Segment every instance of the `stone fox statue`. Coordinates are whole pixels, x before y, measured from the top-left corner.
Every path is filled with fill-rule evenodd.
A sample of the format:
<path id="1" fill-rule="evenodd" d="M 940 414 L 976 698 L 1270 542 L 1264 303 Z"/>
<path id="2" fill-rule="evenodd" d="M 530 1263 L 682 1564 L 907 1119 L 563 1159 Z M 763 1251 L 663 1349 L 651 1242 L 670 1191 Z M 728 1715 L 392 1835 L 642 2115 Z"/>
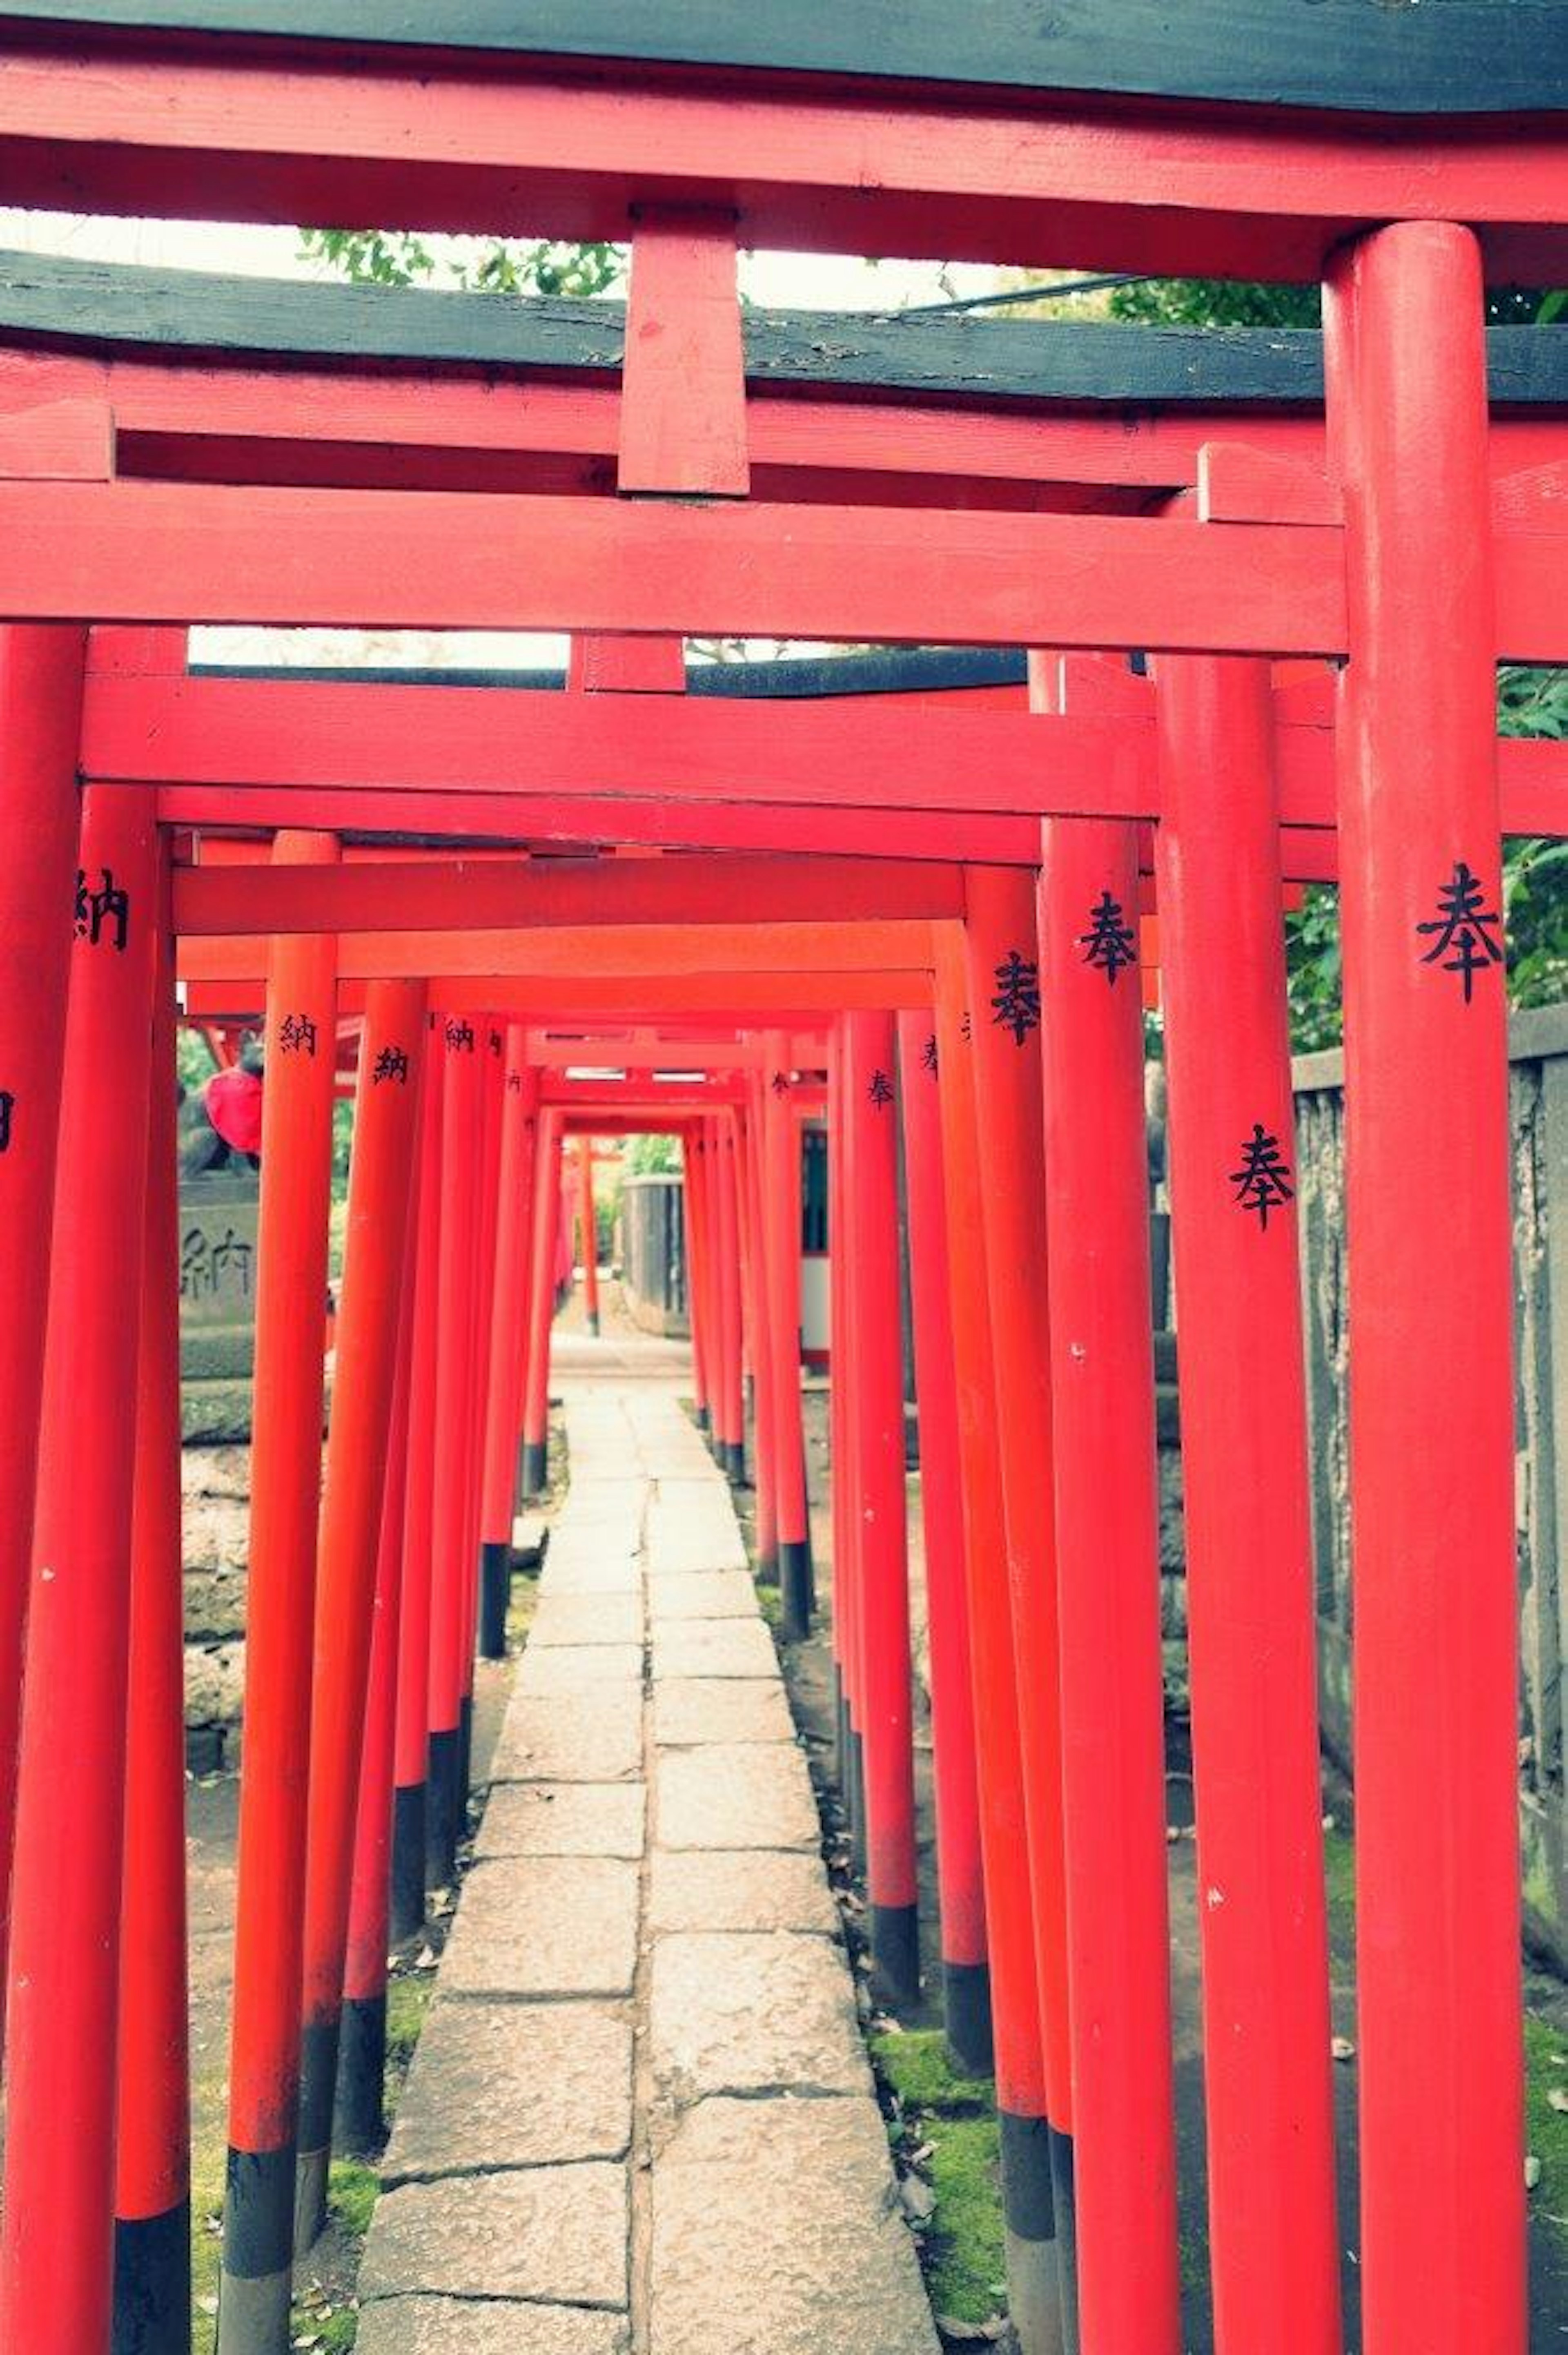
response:
<path id="1" fill-rule="evenodd" d="M 179 1170 L 183 1179 L 207 1172 L 237 1167 L 259 1168 L 263 1075 L 263 1047 L 260 1036 L 249 1035 L 241 1047 L 238 1062 L 232 1069 L 214 1072 L 198 1089 L 182 1093 L 177 1120 Z"/>

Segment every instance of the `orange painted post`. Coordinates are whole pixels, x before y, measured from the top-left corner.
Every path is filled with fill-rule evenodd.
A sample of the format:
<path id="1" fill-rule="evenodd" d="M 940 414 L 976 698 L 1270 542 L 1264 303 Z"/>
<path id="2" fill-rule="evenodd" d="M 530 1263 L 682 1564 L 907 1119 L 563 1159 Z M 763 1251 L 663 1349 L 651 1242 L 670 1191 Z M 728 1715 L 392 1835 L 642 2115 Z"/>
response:
<path id="1" fill-rule="evenodd" d="M 987 1951 L 967 1591 L 964 1529 L 937 1040 L 933 1017 L 913 1009 L 898 1017 L 899 1072 L 908 1225 L 911 1300 L 916 1373 L 920 1478 L 928 1634 L 944 2009 L 948 2044 L 960 2069 L 971 2075 L 991 2074 L 994 2062 Z"/>
<path id="2" fill-rule="evenodd" d="M 363 2156 L 377 2153 L 385 2136 L 384 2091 L 387 2051 L 387 1988 L 390 1915 L 403 1570 L 408 1475 L 418 1224 L 423 1174 L 423 1119 L 408 1218 L 398 1315 L 397 1358 L 378 1534 L 370 1670 L 358 1784 L 333 2137 L 338 2148 Z"/>
<path id="3" fill-rule="evenodd" d="M 1075 2250 L 1081 2342 L 1098 2355 L 1181 2355 L 1159 1540 L 1142 1013 L 1136 944 L 1139 869 L 1136 831 L 1126 822 L 1072 818 L 1044 823 L 1038 906 L 1049 1292 L 1062 1742 L 1061 1766 L 1071 2013 Z"/>
<path id="4" fill-rule="evenodd" d="M 431 1889 L 447 1886 L 454 1877 L 464 1800 L 461 1779 L 462 1625 L 468 1591 L 470 1436 L 475 1415 L 475 1301 L 483 1135 L 483 1064 L 475 1021 L 448 1013 L 439 1026 L 437 1059 L 443 1092 L 440 1233 L 435 1403 L 426 1854 L 427 1881 Z"/>
<path id="5" fill-rule="evenodd" d="M 561 1196 L 562 1116 L 557 1109 L 546 1108 L 539 1119 L 535 1169 L 533 1238 L 530 1259 L 529 1347 L 523 1428 L 524 1493 L 532 1497 L 545 1494 L 548 1478 L 548 1399 L 551 1329 L 553 1321 L 556 1277 L 556 1253 Z"/>
<path id="6" fill-rule="evenodd" d="M 584 1135 L 578 1139 L 577 1157 L 579 1195 L 578 1220 L 582 1239 L 585 1317 L 588 1333 L 597 1338 L 600 1329 L 600 1316 L 597 1215 L 593 1182 L 593 1145 L 591 1137 Z"/>
<path id="7" fill-rule="evenodd" d="M 49 1252 L 71 940 L 69 917 L 80 820 L 77 783 L 85 634 L 76 627 L 0 627 L 0 811 L 7 853 L 0 869 L 0 1287 L 8 1307 L 0 1334 L 0 1963 L 5 1950 L 25 1640 L 49 1276 Z M 4 2029 L 4 1976 L 0 1973 L 0 2035 Z"/>
<path id="8" fill-rule="evenodd" d="M 1160 656 L 1157 671 L 1162 815 L 1155 834 L 1176 1286 L 1180 1301 L 1185 1580 L 1200 1888 L 1219 1897 L 1201 1907 L 1211 2267 L 1220 2355 L 1272 2348 L 1333 2355 L 1341 2342 L 1310 1516 L 1288 1031 L 1270 678 L 1261 659 Z M 1248 1145 L 1260 1133 L 1277 1146 L 1277 1182 L 1247 1182 Z M 1263 1354 L 1267 1380 L 1235 1378 Z"/>
<path id="9" fill-rule="evenodd" d="M 1325 314 L 1330 426 L 1344 485 L 1350 655 L 1339 717 L 1342 950 L 1344 962 L 1351 1529 L 1355 1585 L 1355 1722 L 1363 2345 L 1368 2355 L 1420 2347 L 1431 2355 L 1516 2355 L 1526 2344 L 1517 1680 L 1507 1032 L 1496 755 L 1494 590 L 1480 253 L 1470 229 L 1435 222 L 1379 229 L 1337 258 Z"/>
<path id="10" fill-rule="evenodd" d="M 748 1102 L 736 1113 L 737 1187 L 740 1212 L 741 1270 L 744 1319 L 751 1372 L 756 1506 L 757 1574 L 763 1582 L 776 1587 L 779 1578 L 774 1375 L 763 1247 L 760 1156 L 760 1111 L 754 1077 Z"/>
<path id="11" fill-rule="evenodd" d="M 966 957 L 980 1152 L 987 1179 L 980 1196 L 995 1371 L 996 1441 L 1001 1467 L 1018 1674 L 1018 1700 L 1048 2105 L 1065 2345 L 1077 2346 L 1073 2222 L 1072 2086 L 1061 1781 L 1061 1705 L 1054 1529 L 1054 1486 L 1039 1024 L 1039 982 L 1033 876 L 1026 869 L 969 868 Z"/>
<path id="12" fill-rule="evenodd" d="M 229 2147 L 218 2326 L 219 2355 L 273 2355 L 288 2343 L 291 2300 L 313 1617 L 323 1409 L 323 1304 L 326 1292 L 335 1029 L 335 942 L 330 936 L 291 935 L 274 943 L 268 982 L 246 1671 L 229 2094 Z M 285 831 L 274 838 L 273 858 L 283 863 L 328 864 L 339 856 L 334 836 Z"/>
<path id="13" fill-rule="evenodd" d="M 472 1309 L 470 1332 L 471 1402 L 464 1451 L 466 1521 L 461 1611 L 453 1630 L 457 1649 L 456 1670 L 460 1695 L 459 1829 L 463 1828 L 471 1788 L 473 1705 L 481 1604 L 484 1455 L 488 1422 L 492 1339 L 495 1316 L 495 1264 L 499 1214 L 499 1183 L 504 1082 L 505 1030 L 489 1016 L 481 1026 L 485 1044 L 479 1173 L 480 1211 L 473 1231 Z"/>
<path id="14" fill-rule="evenodd" d="M 705 1146 L 703 1123 L 695 1123 L 687 1130 L 682 1141 L 682 1211 L 686 1295 L 692 1353 L 694 1416 L 698 1429 L 708 1437 L 712 1428 L 712 1381 L 709 1366 L 709 1344 L 705 1303 L 704 1178 L 705 1174 Z"/>
<path id="15" fill-rule="evenodd" d="M 759 1136 L 762 1204 L 760 1229 L 765 1264 L 771 1358 L 779 1563 L 784 1629 L 787 1636 L 800 1641 L 810 1632 L 813 1599 L 800 1379 L 800 1148 L 793 1107 L 788 1033 L 769 1032 L 764 1042 Z"/>
<path id="16" fill-rule="evenodd" d="M 380 981 L 370 984 L 357 1074 L 341 1300 L 316 1587 L 305 1910 L 296 2250 L 309 2247 L 324 2224 L 355 1838 L 387 1457 L 396 1379 L 407 1230 L 418 1146 L 418 1095 L 428 1007 L 424 981 Z"/>
<path id="17" fill-rule="evenodd" d="M 737 1155 L 734 1115 L 717 1114 L 714 1124 L 717 1206 L 717 1246 L 724 1398 L 724 1428 L 721 1443 L 721 1465 L 733 1486 L 744 1486 L 747 1478 L 746 1435 L 742 1357 L 743 1347 Z"/>
<path id="18" fill-rule="evenodd" d="M 520 1404 L 519 1380 L 525 1320 L 534 1119 L 540 1078 L 526 1064 L 526 1025 L 517 1020 L 507 1025 L 503 1093 L 493 1317 L 491 1326 L 485 1423 L 481 1557 L 480 1650 L 486 1658 L 504 1657 L 511 1582 L 511 1541 Z"/>
<path id="19" fill-rule="evenodd" d="M 1039 2007 L 1013 1634 L 1002 1495 L 996 1463 L 996 1413 L 989 1295 L 982 1253 L 972 1247 L 981 1230 L 981 1174 L 964 949 L 958 927 L 950 927 L 938 943 L 937 1033 L 959 1453 L 960 1462 L 979 1802 L 1001 2165 L 1009 2311 L 1024 2355 L 1059 2355 L 1063 2341 L 1041 2015 Z"/>
<path id="20" fill-rule="evenodd" d="M 62 1092 L 14 1865 L 6 2058 L 6 2195 L 0 2227 L 0 2345 L 43 2355 L 82 2355 L 110 2343 L 115 2183 L 115 2113 L 136 1399 L 158 888 L 151 799 L 139 788 L 97 786 L 84 796 Z M 58 903 L 57 922 L 72 933 L 69 893 Z"/>
<path id="21" fill-rule="evenodd" d="M 148 1128 L 145 1235 L 142 1263 L 132 1554 L 123 1885 L 121 1907 L 113 2330 L 114 2355 L 185 2355 L 191 2341 L 190 2093 L 188 2054 L 178 1209 L 173 955 L 165 907 L 158 930 Z"/>
<path id="22" fill-rule="evenodd" d="M 866 1860 L 857 1600 L 859 1575 L 858 1529 L 853 1505 L 855 1474 L 849 1401 L 853 1387 L 854 1338 L 847 1294 L 847 1268 L 850 1254 L 844 1082 L 845 1049 L 842 1021 L 833 1024 L 829 1045 L 830 1412 L 830 1459 L 832 1512 L 832 1628 L 838 1682 L 838 1776 L 855 1869 L 863 1874 Z"/>
<path id="23" fill-rule="evenodd" d="M 903 1385 L 896 1199 L 896 1051 L 893 1017 L 858 1012 L 845 1018 L 844 1112 L 849 1155 L 848 1295 L 855 1329 L 854 1383 L 848 1401 L 853 1439 L 852 1504 L 859 1524 L 863 1726 L 865 1763 L 867 1877 L 874 1973 L 887 2001 L 913 2003 L 919 1995 L 918 1895 L 915 1823 Z"/>
<path id="24" fill-rule="evenodd" d="M 434 1526 L 435 1408 L 438 1346 L 442 1147 L 444 1112 L 440 1025 L 433 1014 L 427 1018 L 420 1125 L 417 1220 L 414 1231 L 413 1306 L 399 1624 L 392 1862 L 389 1923 L 392 1942 L 400 1943 L 417 1933 L 425 1916 L 428 1796 L 429 1688 Z"/>

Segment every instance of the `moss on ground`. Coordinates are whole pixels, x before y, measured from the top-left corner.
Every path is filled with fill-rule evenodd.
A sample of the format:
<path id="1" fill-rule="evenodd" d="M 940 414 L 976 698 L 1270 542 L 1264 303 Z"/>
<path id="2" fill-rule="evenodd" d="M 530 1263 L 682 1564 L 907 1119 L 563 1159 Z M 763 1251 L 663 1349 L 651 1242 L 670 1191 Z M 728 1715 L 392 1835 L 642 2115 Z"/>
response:
<path id="1" fill-rule="evenodd" d="M 1000 2140 L 991 2080 L 965 2077 L 955 2072 L 940 2030 L 874 2034 L 871 2051 L 890 2113 L 889 2136 L 906 2160 L 914 2163 L 930 2186 L 936 2202 L 921 2251 L 928 2290 L 937 2315 L 972 2325 L 982 2324 L 1005 2308 L 1003 2220 L 1000 2175 Z"/>
<path id="2" fill-rule="evenodd" d="M 1527 2074 L 1527 2151 L 1540 2163 L 1541 2174 L 1531 2200 L 1560 2235 L 1568 2236 L 1568 2038 L 1544 2019 L 1527 2011 L 1525 2024 Z"/>

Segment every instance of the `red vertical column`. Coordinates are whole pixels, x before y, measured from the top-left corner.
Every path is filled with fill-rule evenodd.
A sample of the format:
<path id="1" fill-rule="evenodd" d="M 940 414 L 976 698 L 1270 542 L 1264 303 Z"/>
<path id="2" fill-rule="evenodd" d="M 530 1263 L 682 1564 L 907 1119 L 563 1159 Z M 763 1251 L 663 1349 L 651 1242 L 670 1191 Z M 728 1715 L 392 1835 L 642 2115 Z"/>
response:
<path id="1" fill-rule="evenodd" d="M 107 2346 L 111 2326 L 116 2072 L 135 1416 L 148 1130 L 154 947 L 159 908 L 153 804 L 141 788 L 93 787 L 84 798 L 65 1050 L 21 1745 L 8 1976 L 6 2197 L 0 2229 L 0 2344 L 48 2355 L 78 2355 Z M 69 899 L 56 919 L 69 930 Z"/>
<path id="2" fill-rule="evenodd" d="M 1218 1899 L 1201 1907 L 1211 2260 L 1217 2346 L 1223 2355 L 1281 2345 L 1287 2319 L 1293 2355 L 1330 2355 L 1341 2346 L 1310 1525 L 1289 1054 L 1270 682 L 1262 660 L 1161 656 L 1157 670 L 1161 815 L 1156 833 L 1174 1252 L 1181 1323 L 1185 1574 L 1200 1887 Z M 1237 1380 L 1247 1364 L 1267 1366 L 1266 1380 Z"/>
<path id="3" fill-rule="evenodd" d="M 988 1178 L 980 1199 L 995 1374 L 995 1401 L 1018 1674 L 1018 1700 L 1049 2113 L 1058 2262 L 1066 2344 L 1076 2344 L 1072 2220 L 1072 2094 L 1061 1783 L 1061 1698 L 1054 1532 L 1054 1475 L 1044 1170 L 1044 1114 L 1038 1032 L 1040 1007 L 1033 879 L 1024 869 L 969 868 L 966 950 L 978 1129 Z"/>
<path id="4" fill-rule="evenodd" d="M 408 1216 L 417 1159 L 418 1089 L 426 1029 L 427 986 L 422 980 L 381 979 L 369 983 L 356 1084 L 344 1266 L 316 1591 L 305 1913 L 296 2247 L 308 2248 L 324 2223 L 355 1820 L 400 1316 Z"/>
<path id="5" fill-rule="evenodd" d="M 453 1879 L 461 1825 L 461 1632 L 468 1585 L 469 1444 L 474 1414 L 476 1238 L 480 1219 L 483 1129 L 483 1066 L 474 1022 L 469 1017 L 447 1015 L 440 1025 L 437 1057 L 443 1093 L 436 1377 L 426 1821 L 428 1884 L 443 1887 Z"/>
<path id="6" fill-rule="evenodd" d="M 584 1296 L 585 1317 L 588 1333 L 597 1338 L 600 1329 L 597 1215 L 593 1182 L 593 1140 L 585 1135 L 577 1140 L 578 1216 L 583 1243 Z"/>
<path id="7" fill-rule="evenodd" d="M 986 1944 L 958 1421 L 935 1017 L 915 1009 L 899 1015 L 898 1034 L 912 1311 L 916 1376 L 945 2014 L 948 2040 L 960 2067 L 973 2075 L 990 2074 L 994 2064 Z"/>
<path id="8" fill-rule="evenodd" d="M 540 1116 L 535 1153 L 533 1232 L 530 1263 L 529 1349 L 524 1418 L 524 1488 L 528 1496 L 543 1495 L 547 1486 L 549 1361 L 556 1282 L 556 1244 L 560 1209 L 560 1173 L 562 1145 L 562 1115 L 558 1110 L 546 1109 Z"/>
<path id="9" fill-rule="evenodd" d="M 287 2345 L 291 2300 L 313 1609 L 323 1409 L 323 1352 L 335 1049 L 335 941 L 300 934 L 273 943 L 268 987 L 245 1696 L 230 2072 L 229 2149 L 218 2333 L 220 2355 L 270 2355 Z M 287 831 L 275 837 L 273 856 L 280 863 L 324 864 L 338 858 L 335 837 Z"/>
<path id="10" fill-rule="evenodd" d="M 420 1926 L 425 1913 L 428 1794 L 428 1707 L 434 1527 L 435 1409 L 438 1346 L 442 1146 L 444 1103 L 439 1025 L 433 1014 L 426 1018 L 427 1053 L 422 1082 L 417 1219 L 414 1233 L 413 1298 L 398 1651 L 389 1933 L 396 1943 L 410 1937 Z"/>
<path id="11" fill-rule="evenodd" d="M 800 1381 L 800 1152 L 791 1093 L 793 1080 L 788 1033 L 772 1031 L 764 1038 L 760 1098 L 759 1148 L 762 1200 L 761 1231 L 768 1307 L 768 1343 L 771 1355 L 778 1542 L 783 1623 L 786 1636 L 800 1641 L 809 1633 L 813 1602 Z"/>
<path id="12" fill-rule="evenodd" d="M 1340 827 L 1345 1015 L 1351 1521 L 1355 1611 L 1355 1715 L 1363 2336 L 1367 2355 L 1419 2346 L 1433 2355 L 1517 2355 L 1526 2343 L 1517 1762 L 1517 1572 L 1515 1563 L 1506 1008 L 1495 739 L 1495 623 L 1480 254 L 1467 229 L 1414 222 L 1375 232 L 1336 261 L 1326 312 L 1330 423 L 1344 483 L 1350 650 L 1340 717 Z"/>
<path id="13" fill-rule="evenodd" d="M 0 815 L 7 852 L 0 868 L 0 1293 L 8 1307 L 0 1334 L 0 1961 L 5 1949 L 26 1623 L 49 1273 L 49 1243 L 70 959 L 70 905 L 80 817 L 77 778 L 85 632 L 63 626 L 0 628 Z"/>
<path id="14" fill-rule="evenodd" d="M 856 1471 L 850 1401 L 854 1390 L 854 1339 L 848 1285 L 848 1269 L 853 1254 L 848 1171 L 852 1156 L 845 1108 L 845 1042 L 842 1018 L 834 1024 L 829 1045 L 830 1339 L 833 1634 L 839 1677 L 839 1777 L 854 1864 L 863 1873 L 865 1867 L 864 1783 L 859 1636 L 860 1526 L 854 1505 Z"/>
<path id="15" fill-rule="evenodd" d="M 1139 882 L 1135 829 L 1129 823 L 1074 818 L 1044 822 L 1038 905 L 1062 1738 L 1062 1779 L 1075 2126 L 1075 2244 L 1081 2340 L 1097 2355 L 1179 2355 L 1182 2346 L 1178 2263 L 1156 1444 L 1141 996 L 1136 946 Z"/>
<path id="16" fill-rule="evenodd" d="M 744 1317 L 752 1378 L 758 1572 L 767 1584 L 777 1585 L 779 1578 L 777 1482 L 774 1380 L 762 1225 L 759 1083 L 754 1078 L 747 1101 L 736 1116 L 737 1189 L 741 1212 L 740 1231 Z"/>
<path id="17" fill-rule="evenodd" d="M 743 1348 L 737 1149 L 734 1114 L 720 1114 L 715 1123 L 718 1227 L 717 1246 L 725 1402 L 723 1467 L 733 1485 L 745 1485 L 747 1470 L 742 1351 Z"/>
<path id="18" fill-rule="evenodd" d="M 488 1424 L 492 1347 L 496 1305 L 495 1267 L 500 1209 L 499 1184 L 505 1065 L 505 1030 L 488 1017 L 482 1027 L 484 1042 L 478 1215 L 473 1234 L 472 1309 L 470 1332 L 471 1393 L 464 1457 L 466 1518 L 461 1613 L 453 1630 L 457 1654 L 455 1670 L 460 1696 L 459 1797 L 458 1821 L 461 1832 L 471 1790 L 473 1709 L 481 1602 L 484 1456 Z"/>
<path id="19" fill-rule="evenodd" d="M 860 1527 L 863 1724 L 865 1756 L 867 1874 L 874 1970 L 889 2001 L 914 2002 L 919 1991 L 917 1874 L 915 1834 L 903 1385 L 896 1197 L 895 1036 L 892 1016 L 857 1011 L 845 1018 L 844 1124 L 850 1133 L 848 1277 L 856 1334 L 853 1388 L 848 1401 L 853 1427 L 853 1505 Z"/>
<path id="20" fill-rule="evenodd" d="M 682 1218 L 688 1320 L 691 1337 L 694 1412 L 698 1429 L 708 1435 L 712 1427 L 709 1347 L 705 1293 L 704 1231 L 704 1189 L 705 1146 L 703 1122 L 694 1121 L 686 1128 L 682 1140 Z"/>
<path id="21" fill-rule="evenodd" d="M 1009 2311 L 1024 2355 L 1058 2355 L 1062 2340 L 1043 2046 L 1030 1884 L 1017 1685 L 1002 1494 L 996 1462 L 994 1376 L 984 1257 L 971 1244 L 981 1231 L 980 1167 L 964 951 L 958 927 L 945 927 L 938 947 L 937 1028 L 947 1227 L 954 1244 L 948 1263 L 982 1859 L 1001 2148 Z"/>
<path id="22" fill-rule="evenodd" d="M 511 1543 L 520 1403 L 518 1376 L 522 1362 L 521 1337 L 525 1330 L 534 1119 L 539 1075 L 526 1065 L 526 1025 L 515 1020 L 507 1026 L 503 1095 L 493 1303 L 485 1416 L 481 1573 L 480 1649 L 486 1658 L 504 1658 L 511 1579 Z"/>
<path id="23" fill-rule="evenodd" d="M 178 2355 L 191 2344 L 190 2174 L 179 1298 L 175 1038 L 173 946 L 166 900 L 159 911 L 148 1129 L 145 1231 L 142 1266 L 132 1545 L 123 1885 L 120 1922 L 121 2007 L 118 2053 L 113 2343 L 118 2355 Z M 167 865 L 160 860 L 160 890 L 166 894 Z"/>

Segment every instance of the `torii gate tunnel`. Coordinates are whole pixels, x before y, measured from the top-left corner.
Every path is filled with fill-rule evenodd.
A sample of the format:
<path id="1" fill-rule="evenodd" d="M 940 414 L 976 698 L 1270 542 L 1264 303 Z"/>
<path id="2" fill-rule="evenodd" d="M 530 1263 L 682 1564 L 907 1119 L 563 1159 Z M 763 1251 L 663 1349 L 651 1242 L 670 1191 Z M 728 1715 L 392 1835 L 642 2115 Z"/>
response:
<path id="1" fill-rule="evenodd" d="M 7 1938 L 0 2346 L 33 2355 L 179 2355 L 190 2344 L 174 1038 L 176 1018 L 266 1043 L 247 1667 L 221 2355 L 282 2355 L 295 2254 L 320 2223 L 334 2134 L 379 2126 L 387 1951 L 450 1874 L 466 1792 L 475 1640 L 503 1648 L 518 1482 L 543 1487 L 563 1163 L 570 1139 L 657 1129 L 681 1139 L 697 1412 L 726 1469 L 758 1485 L 758 1550 L 799 1637 L 818 1604 L 800 1422 L 799 1121 L 831 1135 L 832 1625 L 839 1771 L 868 1881 L 873 1955 L 895 2009 L 919 1979 L 896 1189 L 903 1156 L 927 1540 L 942 1952 L 949 2038 L 965 2065 L 995 2062 L 1011 2311 L 1026 2355 L 1180 2355 L 1180 2318 L 1142 1018 L 1163 1006 L 1179 1298 L 1211 2267 L 1219 2355 L 1340 2355 L 1338 2218 L 1283 910 L 1307 882 L 1340 885 L 1347 1107 L 1363 2355 L 1522 2355 L 1527 2345 L 1503 841 L 1568 832 L 1568 756 L 1495 734 L 1498 662 L 1568 661 L 1568 361 L 1560 336 L 1484 325 L 1483 284 L 1568 283 L 1568 27 L 1550 0 L 1446 0 L 1442 9 L 364 1 L 350 32 L 309 0 L 0 0 L 0 195 L 8 206 L 620 240 L 632 250 L 620 307 L 237 282 L 13 256 L 0 259 L 0 1932 Z M 1286 336 L 746 312 L 736 272 L 742 247 L 1322 282 L 1325 330 Z M 566 633 L 567 677 L 205 669 L 191 624 Z M 324 1490 L 323 1307 L 333 1109 L 341 1072 L 356 1103 Z M 877 651 L 687 674 L 682 641 L 703 633 Z"/>

